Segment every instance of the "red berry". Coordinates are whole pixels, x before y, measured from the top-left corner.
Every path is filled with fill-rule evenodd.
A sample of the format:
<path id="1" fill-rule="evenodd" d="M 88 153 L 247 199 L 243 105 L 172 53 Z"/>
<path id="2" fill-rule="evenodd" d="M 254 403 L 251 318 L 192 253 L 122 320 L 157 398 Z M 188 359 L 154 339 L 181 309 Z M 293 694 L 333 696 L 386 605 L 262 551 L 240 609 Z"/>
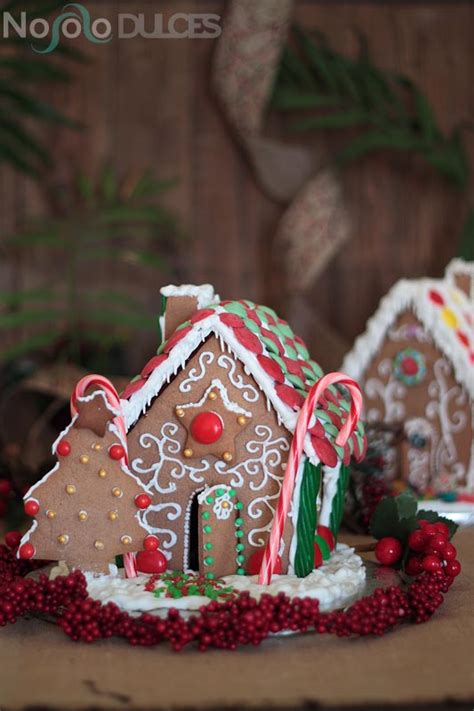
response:
<path id="1" fill-rule="evenodd" d="M 40 506 L 39 508 L 39 503 L 34 499 L 27 499 L 29 500 L 25 501 L 24 508 L 26 515 L 34 517 L 38 513 Z"/>
<path id="2" fill-rule="evenodd" d="M 251 554 L 248 560 L 246 567 L 246 573 L 249 575 L 257 575 L 259 574 L 265 550 L 263 546 L 262 548 L 258 549 Z M 281 558 L 278 556 L 275 566 L 274 573 L 277 574 L 281 574 L 282 570 Z"/>
<path id="3" fill-rule="evenodd" d="M 446 538 L 442 535 L 436 532 L 436 535 L 432 536 L 429 540 L 428 550 L 431 552 L 442 554 L 447 544 Z"/>
<path id="4" fill-rule="evenodd" d="M 418 556 L 410 556 L 407 561 L 405 566 L 405 570 L 406 574 L 411 576 L 415 576 L 421 573 L 423 569 L 422 562 L 422 558 Z"/>
<path id="5" fill-rule="evenodd" d="M 415 551 L 419 552 L 424 551 L 427 545 L 428 541 L 428 537 L 422 529 L 417 529 L 411 533 L 408 538 L 408 542 L 409 548 Z"/>
<path id="6" fill-rule="evenodd" d="M 159 545 L 159 541 L 157 537 L 152 535 L 145 537 L 143 544 L 145 550 L 148 551 L 154 551 L 158 549 Z"/>
<path id="7" fill-rule="evenodd" d="M 157 550 L 153 551 L 145 551 L 137 552 L 136 559 L 136 564 L 137 568 L 140 572 L 156 574 L 164 572 L 167 567 L 167 562 L 163 553 Z"/>
<path id="8" fill-rule="evenodd" d="M 137 507 L 137 508 L 141 509 L 145 509 L 149 507 L 151 503 L 151 497 L 147 494 L 143 493 L 136 496 L 134 500 Z"/>
<path id="9" fill-rule="evenodd" d="M 424 527 L 423 525 L 423 530 L 426 535 L 430 537 L 434 536 L 438 534 L 438 531 L 435 524 L 429 523 L 427 523 Z"/>
<path id="10" fill-rule="evenodd" d="M 399 561 L 402 555 L 403 549 L 399 540 L 393 537 L 386 537 L 379 540 L 375 549 L 375 555 L 378 561 L 382 564 L 388 566 L 392 565 Z"/>
<path id="11" fill-rule="evenodd" d="M 424 529 L 430 523 L 428 520 L 424 519 L 419 519 L 418 522 L 420 526 L 420 527 Z"/>
<path id="12" fill-rule="evenodd" d="M 19 557 L 22 559 L 29 559 L 33 557 L 35 553 L 35 549 L 33 545 L 30 543 L 25 543 L 19 547 Z"/>
<path id="13" fill-rule="evenodd" d="M 9 480 L 5 479 L 0 479 L 0 496 L 4 496 L 2 497 L 8 496 L 11 490 L 11 483 Z"/>
<path id="14" fill-rule="evenodd" d="M 438 522 L 434 524 L 439 534 L 443 536 L 448 539 L 449 539 L 450 533 L 449 528 L 447 524 L 443 522 Z"/>
<path id="15" fill-rule="evenodd" d="M 444 548 L 443 551 L 443 559 L 447 561 L 455 559 L 457 554 L 457 550 L 454 545 L 450 543 L 446 543 Z"/>
<path id="16" fill-rule="evenodd" d="M 424 571 L 429 572 L 436 572 L 440 571 L 442 567 L 440 559 L 436 555 L 432 554 L 429 554 L 423 558 L 422 565 Z"/>
<path id="17" fill-rule="evenodd" d="M 459 561 L 457 560 L 452 560 L 448 561 L 445 567 L 445 573 L 450 577 L 456 577 L 461 571 L 461 565 Z"/>
<path id="18" fill-rule="evenodd" d="M 110 458 L 117 461 L 122 459 L 125 455 L 125 450 L 123 446 L 119 444 L 114 444 L 109 447 L 108 453 Z"/>
<path id="19" fill-rule="evenodd" d="M 8 547 L 13 550 L 17 548 L 21 540 L 22 536 L 18 531 L 10 531 L 5 534 L 5 542 Z"/>
<path id="20" fill-rule="evenodd" d="M 68 440 L 62 439 L 58 444 L 56 448 L 56 453 L 60 456 L 64 457 L 68 456 L 71 452 L 71 446 Z"/>

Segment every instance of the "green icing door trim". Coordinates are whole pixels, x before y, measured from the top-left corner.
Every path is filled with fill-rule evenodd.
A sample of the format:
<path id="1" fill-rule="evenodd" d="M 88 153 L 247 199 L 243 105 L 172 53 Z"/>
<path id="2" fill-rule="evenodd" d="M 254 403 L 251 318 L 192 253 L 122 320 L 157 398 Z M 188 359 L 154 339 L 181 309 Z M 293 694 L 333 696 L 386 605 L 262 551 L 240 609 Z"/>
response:
<path id="1" fill-rule="evenodd" d="M 314 539 L 317 523 L 317 512 L 316 503 L 321 481 L 321 465 L 314 465 L 306 458 L 304 465 L 300 491 L 300 495 L 298 517 L 296 526 L 297 540 L 297 544 L 294 565 L 295 572 L 298 577 L 304 577 L 310 573 L 314 567 Z"/>

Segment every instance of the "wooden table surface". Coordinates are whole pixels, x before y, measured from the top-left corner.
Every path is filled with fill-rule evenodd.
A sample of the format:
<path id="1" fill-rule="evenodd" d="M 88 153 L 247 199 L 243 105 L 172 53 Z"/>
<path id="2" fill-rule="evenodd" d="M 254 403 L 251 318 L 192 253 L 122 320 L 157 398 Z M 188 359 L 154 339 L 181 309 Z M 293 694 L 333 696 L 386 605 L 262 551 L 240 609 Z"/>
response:
<path id="1" fill-rule="evenodd" d="M 403 626 L 379 639 L 340 639 L 312 634 L 267 640 L 260 648 L 244 648 L 235 652 L 210 651 L 204 654 L 192 649 L 176 654 L 165 648 L 132 648 L 119 641 L 103 641 L 90 646 L 72 642 L 51 624 L 38 621 L 22 621 L 0 630 L 0 711 L 30 707 L 66 709 L 112 709 L 227 708 L 375 707 L 410 708 L 415 706 L 472 709 L 474 700 L 474 528 L 459 532 L 455 540 L 464 569 L 437 615 L 428 624 Z"/>

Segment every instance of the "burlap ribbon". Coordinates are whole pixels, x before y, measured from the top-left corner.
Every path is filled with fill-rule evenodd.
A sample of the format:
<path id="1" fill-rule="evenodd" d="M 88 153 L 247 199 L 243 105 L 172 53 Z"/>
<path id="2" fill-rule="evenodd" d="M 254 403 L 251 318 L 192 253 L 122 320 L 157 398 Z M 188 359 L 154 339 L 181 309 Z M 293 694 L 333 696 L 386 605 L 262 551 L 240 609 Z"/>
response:
<path id="1" fill-rule="evenodd" d="M 283 248 L 288 281 L 297 291 L 303 291 L 309 287 L 349 235 L 348 219 L 343 204 L 341 188 L 333 172 L 326 168 L 319 168 L 322 163 L 321 157 L 306 148 L 276 141 L 264 136 L 266 110 L 283 46 L 287 38 L 293 0 L 267 0 L 263 3 L 252 0 L 231 0 L 215 56 L 213 78 L 215 90 L 228 120 L 248 155 L 260 184 L 270 197 L 289 206 L 281 219 L 276 236 L 278 247 Z"/>

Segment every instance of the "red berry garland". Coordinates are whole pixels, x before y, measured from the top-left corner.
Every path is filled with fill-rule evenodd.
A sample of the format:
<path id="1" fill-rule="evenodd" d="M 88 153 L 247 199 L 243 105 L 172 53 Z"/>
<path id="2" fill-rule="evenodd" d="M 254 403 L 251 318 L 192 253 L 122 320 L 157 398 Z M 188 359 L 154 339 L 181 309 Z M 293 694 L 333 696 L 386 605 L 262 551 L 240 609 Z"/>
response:
<path id="1" fill-rule="evenodd" d="M 73 641 L 91 642 L 114 636 L 123 638 L 134 646 L 151 646 L 167 641 L 176 652 L 195 641 L 202 652 L 210 647 L 233 650 L 242 645 L 258 645 L 269 635 L 283 631 L 327 633 L 343 637 L 354 635 L 382 635 L 398 624 L 405 622 L 421 623 L 427 621 L 441 604 L 460 567 L 457 561 L 449 562 L 443 572 L 422 574 L 404 590 L 396 586 L 375 590 L 372 595 L 361 599 L 345 611 L 320 613 L 318 601 L 310 598 L 289 598 L 281 592 L 278 596 L 263 595 L 258 602 L 244 592 L 235 599 L 223 603 L 212 602 L 200 610 L 200 614 L 185 620 L 175 609 L 171 609 L 165 619 L 145 613 L 138 617 L 132 617 L 112 603 L 103 604 L 88 597 L 85 578 L 79 570 L 51 581 L 43 574 L 37 579 L 21 577 L 34 568 L 34 564 L 16 559 L 6 546 L 0 546 L 0 627 L 31 613 L 55 615 L 58 624 Z"/>

